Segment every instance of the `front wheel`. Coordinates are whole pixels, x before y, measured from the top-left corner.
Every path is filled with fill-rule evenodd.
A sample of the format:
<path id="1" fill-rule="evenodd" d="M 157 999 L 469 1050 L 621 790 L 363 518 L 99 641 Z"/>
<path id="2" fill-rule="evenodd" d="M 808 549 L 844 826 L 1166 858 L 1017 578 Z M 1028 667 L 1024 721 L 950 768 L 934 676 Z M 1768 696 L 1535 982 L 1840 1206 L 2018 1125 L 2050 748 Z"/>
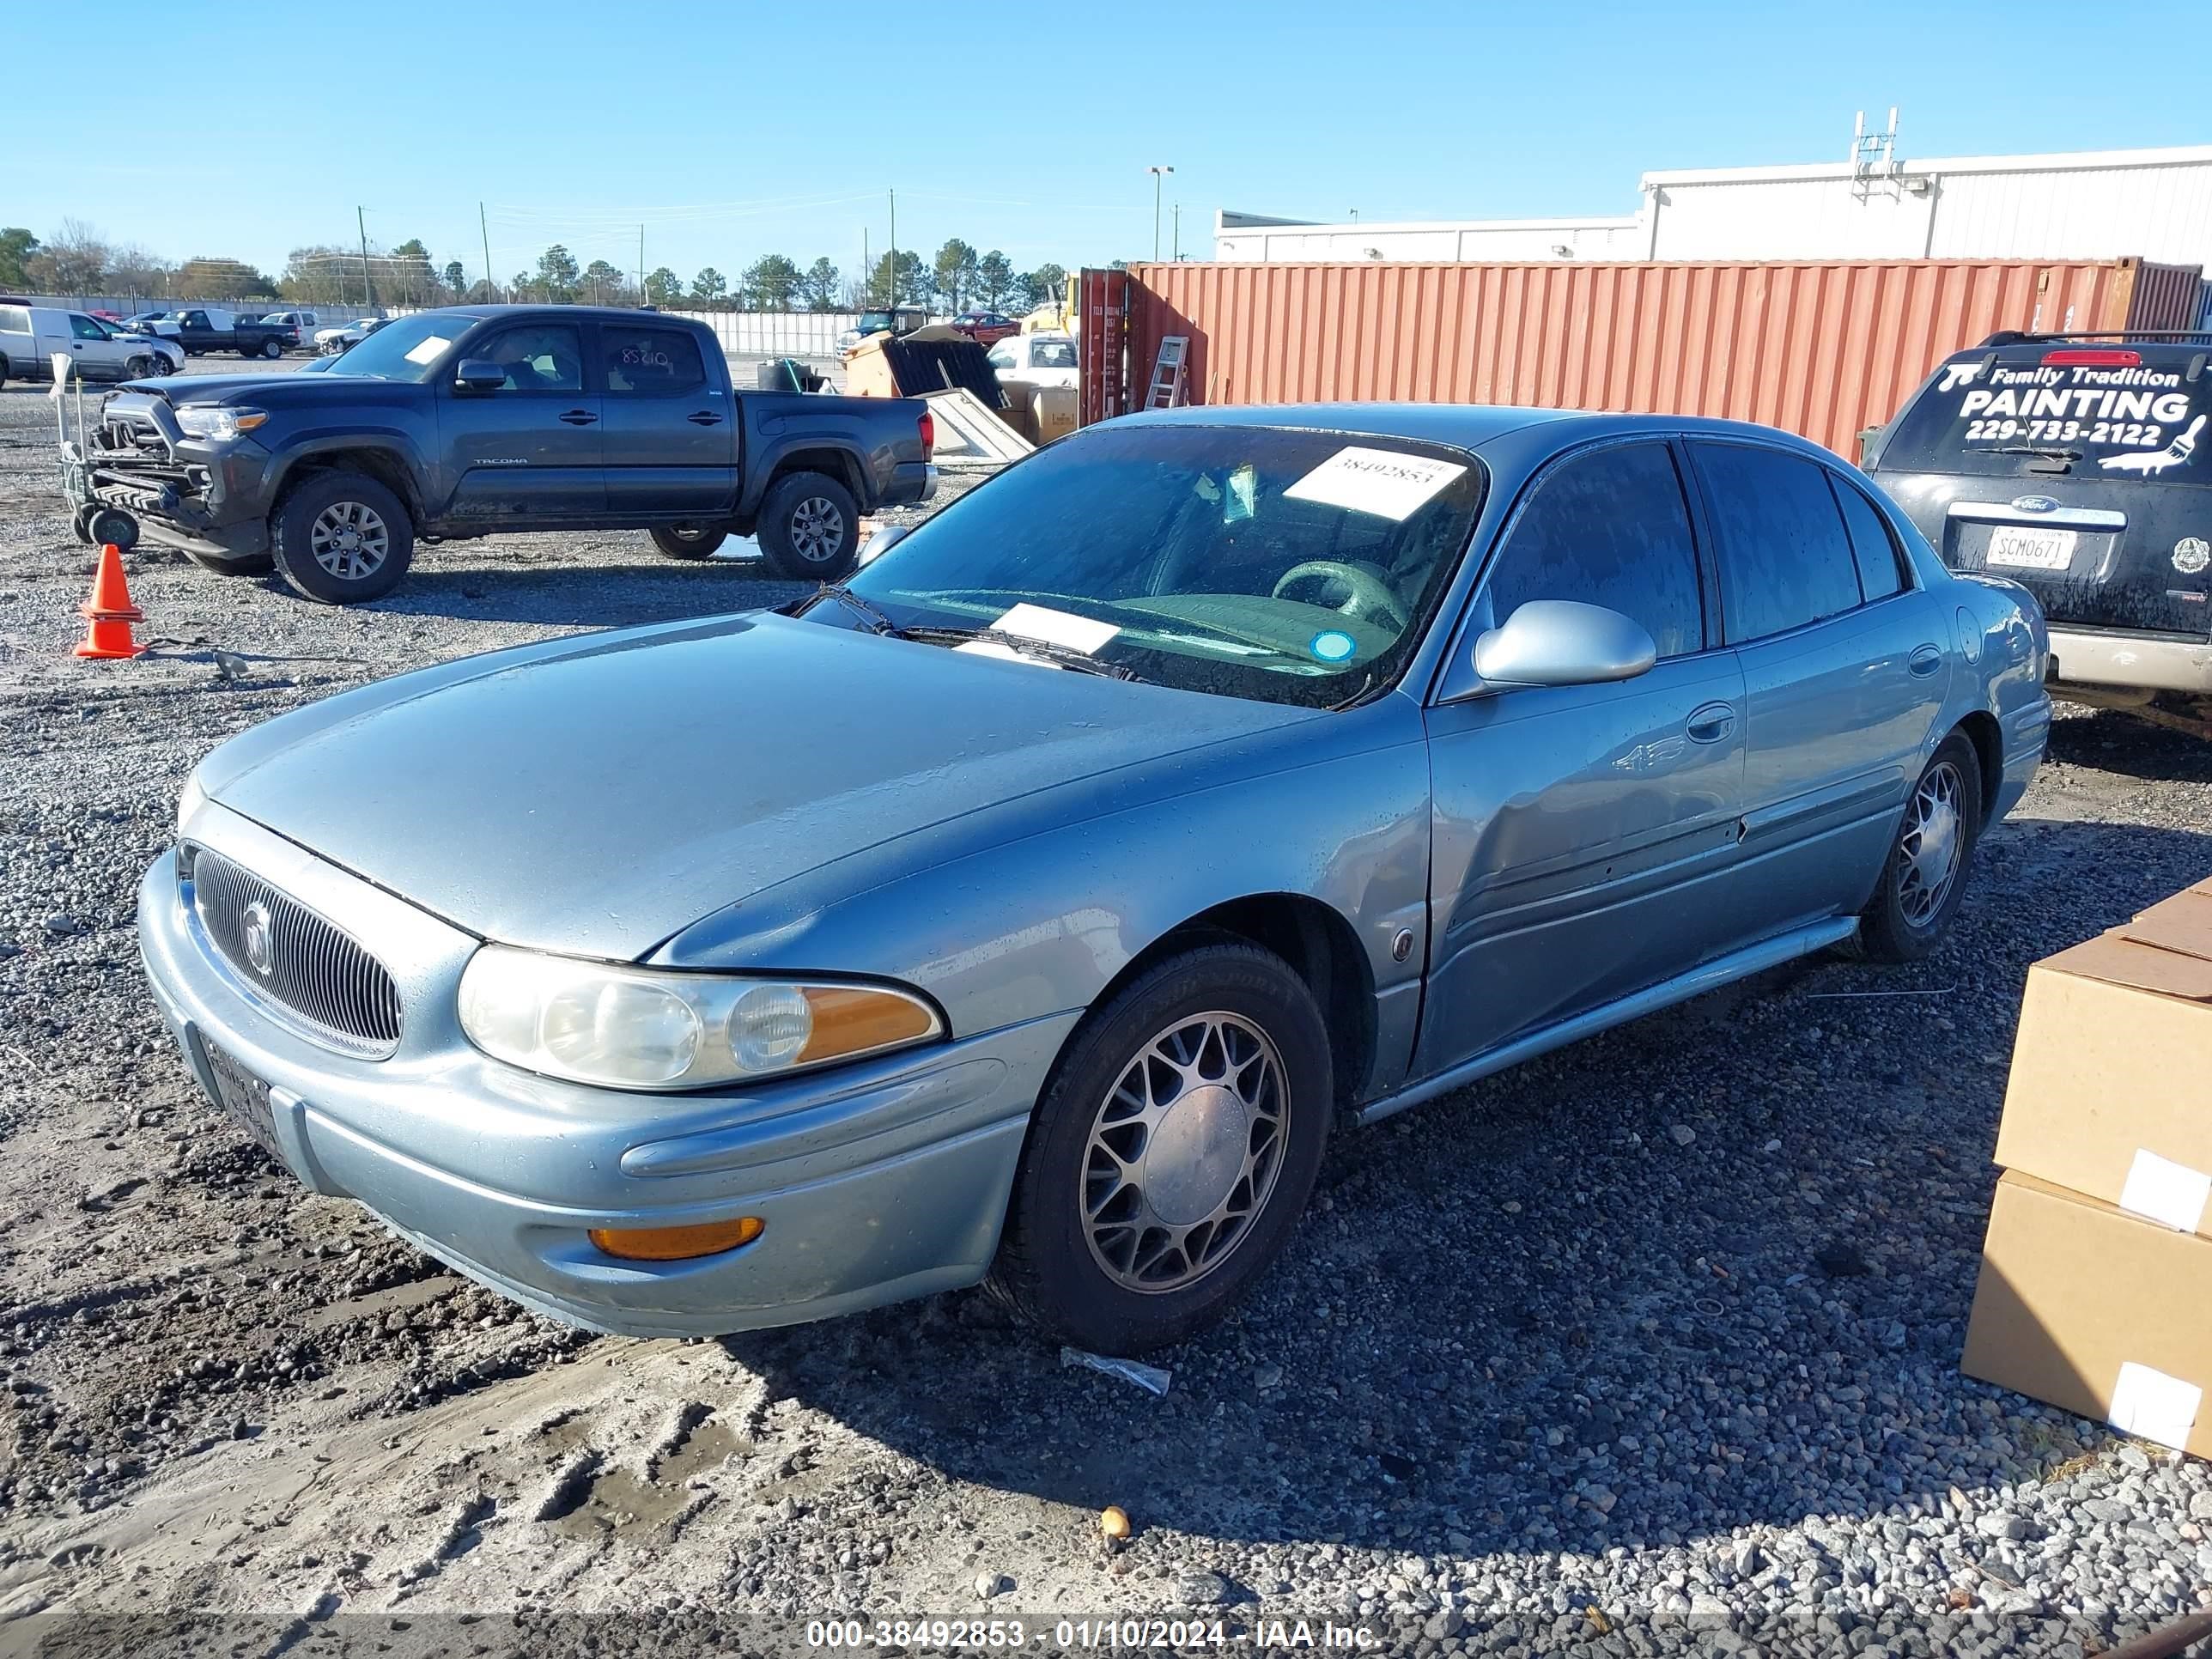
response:
<path id="1" fill-rule="evenodd" d="M 1035 1109 L 989 1288 L 1028 1322 L 1091 1351 L 1128 1356 L 1180 1340 L 1221 1318 L 1280 1254 L 1315 1182 L 1332 1108 L 1332 1074 L 1327 1029 L 1308 988 L 1281 958 L 1244 942 L 1202 943 L 1160 963 L 1087 1015 L 1064 1049 Z"/>
<path id="2" fill-rule="evenodd" d="M 670 557 L 690 561 L 702 560 L 710 557 L 726 537 L 726 527 L 718 525 L 683 525 L 652 530 L 649 533 L 658 550 Z"/>
<path id="3" fill-rule="evenodd" d="M 1927 957 L 1948 931 L 1961 902 L 1982 821 L 1981 775 L 1978 754 L 1966 737 L 1954 732 L 1940 745 L 1921 775 L 1907 803 L 1880 884 L 1860 919 L 1860 953 L 1875 961 L 1901 964 Z"/>
<path id="4" fill-rule="evenodd" d="M 386 486 L 359 472 L 336 471 L 312 475 L 285 498 L 272 519 L 271 552 L 276 568 L 289 586 L 304 597 L 331 605 L 359 604 L 381 598 L 398 584 L 411 561 L 415 535 L 406 506 Z"/>
<path id="5" fill-rule="evenodd" d="M 852 493 L 843 483 L 820 472 L 799 471 L 783 477 L 772 486 L 762 507 L 757 533 L 762 548 L 774 572 L 787 580 L 823 582 L 841 580 L 858 568 L 859 510 Z"/>

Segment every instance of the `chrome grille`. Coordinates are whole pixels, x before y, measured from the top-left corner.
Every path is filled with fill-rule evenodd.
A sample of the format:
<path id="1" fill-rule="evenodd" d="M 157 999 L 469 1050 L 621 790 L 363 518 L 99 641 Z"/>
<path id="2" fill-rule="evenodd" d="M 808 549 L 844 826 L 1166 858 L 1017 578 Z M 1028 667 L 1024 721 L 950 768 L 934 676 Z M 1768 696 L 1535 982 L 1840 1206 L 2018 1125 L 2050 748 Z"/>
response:
<path id="1" fill-rule="evenodd" d="M 209 939 L 246 985 L 293 1012 L 312 1026 L 349 1048 L 386 1053 L 396 1047 L 401 1032 L 401 1003 L 397 986 L 388 972 L 362 947 L 327 921 L 258 877 L 203 847 L 190 847 L 188 871 L 193 908 Z M 248 935 L 261 942 L 263 962 L 257 965 Z"/>

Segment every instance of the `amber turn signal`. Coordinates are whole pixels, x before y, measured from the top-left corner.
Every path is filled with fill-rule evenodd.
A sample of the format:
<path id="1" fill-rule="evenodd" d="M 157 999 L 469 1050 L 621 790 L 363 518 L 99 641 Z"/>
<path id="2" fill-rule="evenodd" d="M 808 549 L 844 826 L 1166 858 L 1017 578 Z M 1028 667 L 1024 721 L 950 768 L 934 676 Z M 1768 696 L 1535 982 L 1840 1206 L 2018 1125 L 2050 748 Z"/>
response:
<path id="1" fill-rule="evenodd" d="M 597 1228 L 587 1234 L 593 1245 L 610 1256 L 636 1261 L 678 1261 L 705 1256 L 732 1249 L 751 1243 L 765 1231 L 762 1218 L 749 1216 L 723 1221 L 676 1227 L 635 1229 Z"/>

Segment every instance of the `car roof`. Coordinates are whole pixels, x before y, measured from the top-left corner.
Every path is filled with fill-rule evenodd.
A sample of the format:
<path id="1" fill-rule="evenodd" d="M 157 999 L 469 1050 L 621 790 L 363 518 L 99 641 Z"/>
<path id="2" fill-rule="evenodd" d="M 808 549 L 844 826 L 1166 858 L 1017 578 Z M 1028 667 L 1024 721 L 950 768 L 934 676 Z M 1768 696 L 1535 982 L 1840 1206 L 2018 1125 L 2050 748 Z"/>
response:
<path id="1" fill-rule="evenodd" d="M 671 323 L 688 324 L 694 320 L 660 311 L 631 307 L 602 307 L 554 303 L 533 303 L 526 304 L 468 304 L 431 308 L 413 314 L 430 314 L 434 312 L 448 312 L 487 319 L 509 315 L 557 313 L 563 317 L 627 320 L 659 319 Z"/>
<path id="2" fill-rule="evenodd" d="M 1504 405 L 1378 402 L 1253 405 L 1197 405 L 1142 411 L 1121 418 L 1115 424 L 1161 423 L 1289 427 L 1431 442 L 1473 451 L 1506 435 L 1536 427 L 1555 427 L 1559 441 L 1646 432 L 1755 439 L 1795 448 L 1832 465 L 1839 458 L 1809 441 L 1773 428 L 1741 422 L 1676 415 L 1614 413 Z"/>
<path id="3" fill-rule="evenodd" d="M 2212 351 L 2212 330 L 2202 331 L 2124 331 L 2103 333 L 2032 334 L 2009 331 L 1992 335 L 1978 345 L 1959 349 L 1943 360 L 1947 362 L 1992 356 L 2006 362 L 2040 360 L 2045 353 L 2054 350 L 2124 349 L 2133 351 L 2148 362 L 2185 366 L 2191 358 Z"/>

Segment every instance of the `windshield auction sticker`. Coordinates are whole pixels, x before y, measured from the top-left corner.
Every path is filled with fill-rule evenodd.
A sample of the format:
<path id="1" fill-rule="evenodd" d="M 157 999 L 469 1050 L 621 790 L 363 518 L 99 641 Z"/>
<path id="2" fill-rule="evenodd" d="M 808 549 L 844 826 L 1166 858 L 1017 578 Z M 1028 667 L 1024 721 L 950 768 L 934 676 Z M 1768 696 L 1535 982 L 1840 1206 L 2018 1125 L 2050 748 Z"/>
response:
<path id="1" fill-rule="evenodd" d="M 2154 475 L 2189 460 L 2207 422 L 2179 372 L 2147 368 L 2042 364 L 2007 367 L 1975 362 L 1949 364 L 1936 393 L 1958 398 L 1953 418 L 1965 426 L 1956 441 L 1967 447 L 2005 453 L 2039 453 L 2046 449 L 2080 449 L 2105 470 Z"/>
<path id="2" fill-rule="evenodd" d="M 1466 471 L 1466 465 L 1407 453 L 1356 446 L 1341 449 L 1283 491 L 1285 498 L 1312 501 L 1402 522 Z"/>
<path id="3" fill-rule="evenodd" d="M 994 630 L 1071 649 L 1087 655 L 1095 653 L 1121 630 L 1115 625 L 1024 602 L 1013 606 L 990 625 Z"/>
<path id="4" fill-rule="evenodd" d="M 447 338 L 430 334 L 405 354 L 407 361 L 421 365 L 426 365 L 432 362 L 452 343 Z"/>

